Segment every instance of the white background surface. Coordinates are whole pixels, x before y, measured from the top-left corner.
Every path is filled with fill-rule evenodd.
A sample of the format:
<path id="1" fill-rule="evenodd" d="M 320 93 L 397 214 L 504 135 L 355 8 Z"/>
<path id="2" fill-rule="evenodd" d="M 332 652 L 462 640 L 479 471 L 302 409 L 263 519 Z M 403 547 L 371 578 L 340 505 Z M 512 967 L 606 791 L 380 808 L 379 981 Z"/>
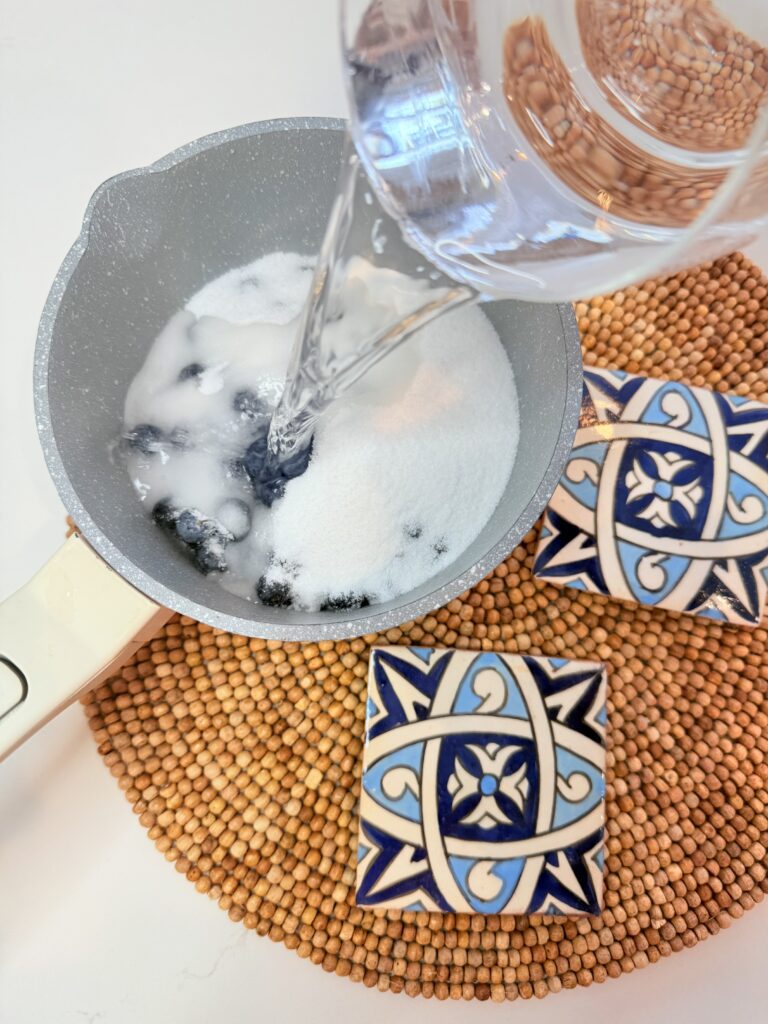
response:
<path id="1" fill-rule="evenodd" d="M 751 1022 L 766 1019 L 766 908 L 761 906 L 709 942 L 618 981 L 525 1004 L 442 1004 L 380 994 L 337 978 L 233 924 L 156 853 L 97 754 L 77 705 L 0 767 L 0 1023 L 5 1024 L 199 1024 L 262 1021 L 467 1021 L 643 1021 Z M 51 280 L 76 233 L 89 195 L 102 180 L 126 168 L 146 164 L 190 139 L 240 122 L 287 115 L 344 115 L 333 4 L 328 0 L 132 0 L 131 4 L 98 0 L 0 0 L 0 346 L 0 495 L 0 598 L 12 592 L 52 553 L 62 538 L 64 515 L 37 445 L 32 406 L 31 369 L 37 321 Z"/>

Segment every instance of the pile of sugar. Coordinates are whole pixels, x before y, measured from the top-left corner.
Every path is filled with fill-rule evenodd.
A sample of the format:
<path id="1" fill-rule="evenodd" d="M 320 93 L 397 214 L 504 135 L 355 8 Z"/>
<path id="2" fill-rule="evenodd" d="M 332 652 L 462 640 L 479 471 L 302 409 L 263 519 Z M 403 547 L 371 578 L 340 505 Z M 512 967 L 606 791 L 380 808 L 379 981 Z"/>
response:
<path id="1" fill-rule="evenodd" d="M 311 281 L 312 259 L 294 254 L 274 253 L 211 282 L 193 297 L 159 335 L 128 392 L 125 409 L 126 436 L 151 439 L 127 446 L 127 464 L 135 489 L 150 514 L 160 502 L 176 511 L 187 509 L 225 527 L 216 534 L 221 585 L 245 598 L 257 600 L 256 589 L 305 610 L 387 601 L 422 584 L 460 555 L 484 528 L 504 490 L 513 465 L 518 439 L 517 397 L 510 365 L 495 330 L 479 308 L 451 311 L 417 333 L 365 375 L 331 406 L 316 428 L 310 465 L 302 475 L 288 482 L 284 496 L 268 508 L 256 500 L 238 462 L 261 424 L 243 410 L 245 393 L 272 407 L 280 393 L 298 318 Z M 394 281 L 382 281 L 362 259 L 357 267 L 361 305 L 386 306 Z M 242 521 L 235 529 L 230 518 L 235 505 Z"/>

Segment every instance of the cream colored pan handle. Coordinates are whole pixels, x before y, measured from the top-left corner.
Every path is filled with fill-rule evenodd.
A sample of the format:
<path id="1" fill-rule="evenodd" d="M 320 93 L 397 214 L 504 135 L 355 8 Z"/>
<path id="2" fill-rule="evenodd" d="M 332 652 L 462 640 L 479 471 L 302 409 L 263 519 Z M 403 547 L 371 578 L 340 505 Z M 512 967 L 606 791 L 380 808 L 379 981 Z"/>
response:
<path id="1" fill-rule="evenodd" d="M 150 638 L 172 614 L 128 584 L 75 533 L 28 583 L 0 605 L 0 761 L 46 722 L 120 666 L 143 643 Z"/>

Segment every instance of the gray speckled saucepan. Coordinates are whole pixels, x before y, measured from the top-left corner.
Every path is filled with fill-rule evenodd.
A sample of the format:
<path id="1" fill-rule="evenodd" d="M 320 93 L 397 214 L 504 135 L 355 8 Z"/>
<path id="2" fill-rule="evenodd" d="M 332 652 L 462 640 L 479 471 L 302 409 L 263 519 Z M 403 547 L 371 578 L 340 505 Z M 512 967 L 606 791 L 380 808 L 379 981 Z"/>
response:
<path id="1" fill-rule="evenodd" d="M 152 165 L 118 175 L 99 187 L 86 210 L 82 231 L 56 276 L 42 316 L 35 359 L 35 397 L 39 432 L 48 467 L 64 503 L 97 558 L 100 594 L 82 596 L 81 579 L 91 574 L 75 565 L 78 556 L 60 556 L 57 592 L 50 567 L 0 609 L 0 756 L 104 674 L 99 657 L 113 669 L 171 609 L 235 633 L 281 640 L 335 639 L 376 632 L 432 611 L 476 583 L 509 553 L 542 511 L 564 468 L 576 428 L 581 394 L 581 362 L 578 329 L 571 307 L 507 301 L 485 305 L 513 366 L 519 397 L 522 430 L 514 470 L 498 507 L 473 544 L 433 578 L 399 598 L 373 608 L 308 613 L 270 608 L 236 597 L 196 571 L 143 513 L 123 466 L 110 456 L 110 442 L 120 434 L 126 389 L 162 326 L 205 282 L 274 250 L 318 251 L 335 191 L 344 135 L 343 121 L 308 118 L 267 121 L 220 132 L 182 147 Z M 22 625 L 44 613 L 49 621 L 35 627 L 46 634 L 47 647 L 19 643 Z M 59 689 L 35 707 L 34 676 L 56 674 Z M 94 644 L 94 636 L 109 632 L 110 616 L 125 619 L 119 644 Z M 63 670 L 62 649 L 73 655 L 67 681 Z M 9 717 L 17 723 L 10 736 L 2 737 Z M 133 596 L 133 604 L 118 599 L 118 589 Z M 31 650 L 42 660 L 27 668 Z"/>

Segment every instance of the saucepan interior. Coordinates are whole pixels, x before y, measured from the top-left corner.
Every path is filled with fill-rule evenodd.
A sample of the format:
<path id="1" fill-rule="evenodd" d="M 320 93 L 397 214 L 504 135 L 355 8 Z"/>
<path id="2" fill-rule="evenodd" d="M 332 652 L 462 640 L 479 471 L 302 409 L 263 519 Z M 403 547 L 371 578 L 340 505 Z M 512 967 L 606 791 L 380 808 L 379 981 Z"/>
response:
<path id="1" fill-rule="evenodd" d="M 444 603 L 478 580 L 507 554 L 543 509 L 565 463 L 575 429 L 581 388 L 578 334 L 570 307 L 498 301 L 484 308 L 499 332 L 513 367 L 520 399 L 521 433 L 518 456 L 504 498 L 476 541 L 456 561 L 422 586 L 385 605 L 358 611 L 304 613 L 267 608 L 238 598 L 194 570 L 143 514 L 123 466 L 111 456 L 110 442 L 120 434 L 125 391 L 157 333 L 173 313 L 208 280 L 275 250 L 317 252 L 335 192 L 343 139 L 343 122 L 318 119 L 294 119 L 246 126 L 194 142 L 151 167 L 121 175 L 100 187 L 89 207 L 82 234 L 65 261 L 54 284 L 41 322 L 36 361 L 36 398 L 41 438 L 50 470 L 66 506 L 88 540 L 109 563 L 139 589 L 169 607 L 234 632 L 280 639 L 315 639 L 359 635 L 409 620 Z"/>

